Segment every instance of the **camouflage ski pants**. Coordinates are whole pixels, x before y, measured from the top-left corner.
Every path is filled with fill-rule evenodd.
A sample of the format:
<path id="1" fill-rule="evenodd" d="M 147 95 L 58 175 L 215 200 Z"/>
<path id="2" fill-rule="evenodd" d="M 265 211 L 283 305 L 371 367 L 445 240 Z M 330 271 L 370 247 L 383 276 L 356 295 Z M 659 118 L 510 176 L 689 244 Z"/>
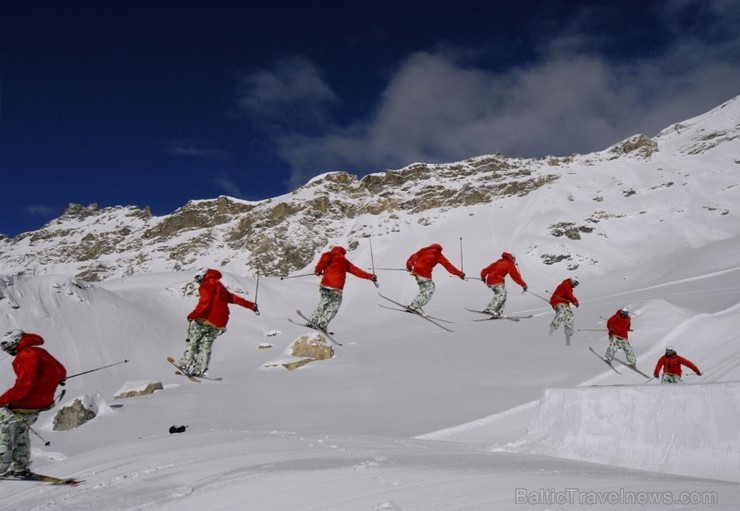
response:
<path id="1" fill-rule="evenodd" d="M 507 297 L 507 290 L 504 284 L 496 284 L 498 285 L 488 286 L 492 291 L 494 295 L 492 299 L 484 310 L 487 312 L 494 314 L 502 314 L 505 304 Z"/>
<path id="2" fill-rule="evenodd" d="M 190 375 L 204 375 L 208 369 L 211 357 L 212 345 L 215 340 L 224 330 L 196 321 L 190 321 L 186 341 L 186 348 L 184 353 L 177 364 Z"/>
<path id="3" fill-rule="evenodd" d="M 420 291 L 410 304 L 411 307 L 420 309 L 430 301 L 435 291 L 435 285 L 432 279 L 422 278 L 424 277 L 415 276 Z"/>
<path id="4" fill-rule="evenodd" d="M 30 446 L 29 429 L 35 423 L 39 416 L 39 412 L 33 413 L 14 413 L 3 406 L 0 410 L 0 473 L 10 470 L 17 471 L 27 470 L 30 460 Z"/>
<path id="5" fill-rule="evenodd" d="M 320 300 L 316 309 L 310 318 L 310 323 L 320 329 L 324 330 L 328 329 L 328 325 L 338 312 L 342 302 L 343 295 L 342 290 L 320 286 Z"/>
<path id="6" fill-rule="evenodd" d="M 632 365 L 636 365 L 636 358 L 631 345 L 628 340 L 617 336 L 610 336 L 609 339 L 610 343 L 607 349 L 605 356 L 611 363 L 617 350 L 621 349 L 624 350 L 628 364 Z"/>
<path id="7" fill-rule="evenodd" d="M 682 379 L 677 375 L 671 374 L 663 373 L 661 379 L 661 383 L 664 384 L 674 384 L 683 383 Z"/>
<path id="8" fill-rule="evenodd" d="M 550 335 L 562 324 L 564 324 L 564 331 L 567 338 L 572 337 L 574 330 L 574 320 L 572 311 L 569 305 L 560 303 L 555 308 L 555 316 L 551 322 L 550 327 Z"/>

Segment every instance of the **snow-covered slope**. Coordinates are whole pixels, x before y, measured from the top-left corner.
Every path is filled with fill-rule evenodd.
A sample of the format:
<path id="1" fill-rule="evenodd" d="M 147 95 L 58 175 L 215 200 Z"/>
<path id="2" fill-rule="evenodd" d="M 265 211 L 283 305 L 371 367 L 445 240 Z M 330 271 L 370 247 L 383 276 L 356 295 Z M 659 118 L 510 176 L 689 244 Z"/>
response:
<path id="1" fill-rule="evenodd" d="M 259 279 L 260 316 L 234 307 L 228 331 L 216 341 L 210 372 L 224 381 L 193 384 L 174 374 L 164 357 L 182 353 L 187 314 L 195 304 L 190 271 L 145 273 L 90 284 L 68 275 L 6 276 L 0 285 L 0 332 L 16 326 L 43 335 L 49 349 L 74 373 L 126 359 L 130 362 L 69 380 L 64 405 L 80 396 L 98 393 L 110 408 L 91 422 L 73 431 L 51 431 L 52 413 L 44 413 L 35 428 L 52 443 L 48 449 L 33 437 L 35 470 L 86 479 L 85 485 L 69 489 L 0 481 L 0 510 L 94 510 L 410 510 L 589 509 L 618 490 L 619 509 L 646 509 L 629 496 L 658 493 L 661 500 L 649 509 L 732 509 L 740 499 L 740 485 L 716 480 L 706 454 L 690 477 L 678 476 L 672 461 L 686 446 L 679 437 L 666 451 L 666 464 L 634 451 L 626 458 L 601 458 L 612 467 L 572 459 L 597 445 L 589 436 L 568 437 L 568 432 L 593 425 L 587 420 L 567 422 L 549 433 L 557 440 L 545 451 L 535 435 L 555 413 L 540 415 L 526 434 L 545 388 L 576 388 L 602 407 L 630 393 L 640 403 L 665 390 L 629 371 L 617 376 L 586 349 L 606 349 L 604 319 L 626 304 L 633 312 L 632 342 L 641 368 L 649 372 L 668 343 L 697 364 L 704 374 L 671 391 L 717 398 L 711 389 L 740 380 L 739 324 L 740 252 L 735 164 L 727 148 L 737 148 L 737 138 L 692 155 L 694 136 L 682 139 L 686 132 L 707 129 L 710 117 L 700 117 L 656 136 L 659 150 L 649 157 L 614 147 L 597 155 L 541 164 L 567 170 L 558 179 L 523 196 L 507 196 L 490 203 L 398 215 L 359 214 L 330 240 L 353 247 L 347 257 L 361 267 L 376 266 L 382 293 L 405 302 L 415 294 L 416 284 L 401 268 L 410 253 L 432 242 L 442 243 L 450 260 L 472 277 L 505 250 L 514 253 L 531 292 L 523 294 L 510 282 L 507 311 L 535 314 L 528 320 L 483 322 L 464 309 L 484 307 L 492 295 L 480 281 L 452 279 L 440 268 L 435 269 L 436 292 L 427 312 L 455 321 L 450 334 L 408 314 L 382 309 L 371 282 L 348 277 L 343 304 L 331 327 L 343 345 L 332 360 L 314 363 L 292 372 L 268 367 L 304 329 L 287 322 L 296 308 L 309 312 L 318 300 L 317 277 Z M 575 270 L 580 278 L 575 338 L 567 347 L 560 332 L 547 336 L 552 310 L 541 298 Z M 713 442 L 740 421 L 731 409 L 707 409 L 698 425 L 688 413 L 675 413 L 673 428 L 699 427 Z M 253 300 L 256 284 L 250 268 L 228 264 L 224 280 L 229 289 Z M 112 396 L 130 381 L 161 379 L 165 389 L 150 396 L 118 400 Z M 646 405 L 627 409 L 623 420 L 648 427 L 655 418 Z M 222 268 L 224 251 L 215 249 L 210 260 L 200 254 L 192 261 Z M 0 362 L 0 387 L 13 383 L 9 358 Z M 170 435 L 171 425 L 188 425 L 186 433 Z M 570 257 L 547 265 L 547 256 Z M 368 240 L 361 235 L 372 235 L 373 261 Z"/>

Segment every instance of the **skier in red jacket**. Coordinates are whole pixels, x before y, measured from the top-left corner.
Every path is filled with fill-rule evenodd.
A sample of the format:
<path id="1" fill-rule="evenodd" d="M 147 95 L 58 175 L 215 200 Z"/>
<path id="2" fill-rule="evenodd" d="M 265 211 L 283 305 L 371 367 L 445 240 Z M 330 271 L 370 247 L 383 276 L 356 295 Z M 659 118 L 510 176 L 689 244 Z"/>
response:
<path id="1" fill-rule="evenodd" d="M 492 263 L 481 271 L 481 279 L 493 292 L 494 296 L 487 306 L 483 311 L 494 316 L 500 316 L 503 312 L 507 297 L 507 292 L 505 284 L 505 278 L 507 274 L 526 291 L 528 287 L 526 283 L 522 278 L 516 265 L 516 260 L 514 256 L 507 252 L 503 252 L 500 259 Z"/>
<path id="2" fill-rule="evenodd" d="M 30 461 L 30 443 L 29 432 L 31 427 L 38 419 L 40 413 L 54 404 L 54 394 L 58 386 L 66 377 L 66 370 L 62 364 L 44 349 L 40 347 L 45 341 L 38 335 L 17 329 L 6 333 L 0 340 L 0 349 L 15 357 L 12 364 L 16 377 L 15 384 L 0 397 L 0 475 L 9 476 L 21 476 L 27 473 Z"/>
<path id="3" fill-rule="evenodd" d="M 631 318 L 629 315 L 629 310 L 626 306 L 621 308 L 607 320 L 607 328 L 610 343 L 605 355 L 605 359 L 611 364 L 617 350 L 621 349 L 625 352 L 627 363 L 635 367 L 636 365 L 636 358 L 632 347 L 628 339 L 629 333 L 631 329 Z"/>
<path id="4" fill-rule="evenodd" d="M 326 331 L 330 322 L 336 315 L 342 302 L 343 290 L 346 280 L 346 274 L 349 273 L 357 277 L 377 283 L 377 277 L 359 268 L 346 259 L 346 249 L 340 246 L 336 246 L 329 251 L 323 253 L 315 267 L 314 274 L 322 276 L 320 287 L 320 301 L 309 321 L 310 325 L 321 330 Z"/>
<path id="5" fill-rule="evenodd" d="M 422 314 L 424 313 L 422 308 L 431 300 L 435 289 L 435 285 L 432 279 L 432 271 L 437 264 L 441 264 L 450 274 L 457 276 L 464 280 L 466 275 L 461 271 L 457 269 L 442 253 L 443 247 L 436 243 L 419 250 L 410 256 L 406 263 L 406 268 L 415 278 L 419 287 L 419 293 L 407 308 L 415 312 Z"/>
<path id="6" fill-rule="evenodd" d="M 216 269 L 203 269 L 196 273 L 195 280 L 200 283 L 199 292 L 199 301 L 195 308 L 187 317 L 189 323 L 185 351 L 177 364 L 188 376 L 203 376 L 208 369 L 211 356 L 212 346 L 217 336 L 225 332 L 229 317 L 229 304 L 235 304 L 250 309 L 259 315 L 259 310 L 256 304 L 228 291 L 220 281 L 222 274 Z"/>
<path id="7" fill-rule="evenodd" d="M 698 376 L 702 375 L 697 366 L 690 361 L 678 355 L 672 346 L 667 346 L 665 355 L 660 358 L 657 363 L 654 370 L 654 377 L 658 379 L 662 367 L 663 373 L 661 383 L 671 384 L 682 383 L 682 374 L 681 365 L 685 366 L 692 370 Z"/>
<path id="8" fill-rule="evenodd" d="M 551 295 L 550 303 L 555 311 L 555 316 L 551 322 L 549 334 L 552 335 L 562 322 L 564 325 L 564 330 L 566 337 L 566 341 L 569 342 L 574 330 L 573 314 L 570 308 L 570 303 L 579 308 L 579 302 L 573 293 L 574 288 L 580 283 L 576 276 L 563 280 Z"/>

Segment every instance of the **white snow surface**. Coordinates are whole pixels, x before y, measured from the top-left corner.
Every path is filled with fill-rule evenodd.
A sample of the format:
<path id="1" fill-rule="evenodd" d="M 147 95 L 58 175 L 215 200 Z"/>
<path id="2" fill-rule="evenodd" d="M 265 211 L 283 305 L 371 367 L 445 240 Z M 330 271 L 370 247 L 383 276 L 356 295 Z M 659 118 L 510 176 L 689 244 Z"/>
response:
<path id="1" fill-rule="evenodd" d="M 298 308 L 309 314 L 318 300 L 318 278 L 260 278 L 258 301 L 262 315 L 234 306 L 227 331 L 215 343 L 210 372 L 224 381 L 193 383 L 175 373 L 165 359 L 183 352 L 186 317 L 197 301 L 191 290 L 192 272 L 145 273 L 86 286 L 63 274 L 1 279 L 0 331 L 16 328 L 38 333 L 71 374 L 124 360 L 131 362 L 70 379 L 64 405 L 85 394 L 111 404 L 105 413 L 73 431 L 52 431 L 53 412 L 44 412 L 34 428 L 51 446 L 32 435 L 33 467 L 38 472 L 86 480 L 75 488 L 10 481 L 0 481 L 0 510 L 100 510 L 411 511 L 575 510 L 579 509 L 736 510 L 740 501 L 738 388 L 740 380 L 740 196 L 740 139 L 695 154 L 699 131 L 731 133 L 738 126 L 737 99 L 727 107 L 661 132 L 660 154 L 683 154 L 683 167 L 661 167 L 659 157 L 649 165 L 635 157 L 620 158 L 619 175 L 607 154 L 579 156 L 560 180 L 534 193 L 479 206 L 442 211 L 434 218 L 406 219 L 389 235 L 381 225 L 373 241 L 375 267 L 402 269 L 407 256 L 422 246 L 439 241 L 453 264 L 463 265 L 469 281 L 449 277 L 441 266 L 435 270 L 436 292 L 426 311 L 453 321 L 450 334 L 413 315 L 379 308 L 380 298 L 371 282 L 348 276 L 342 308 L 330 326 L 341 343 L 334 358 L 290 371 L 263 368 L 308 329 L 288 322 Z M 649 374 L 668 344 L 698 365 L 704 376 L 686 374 L 683 386 L 662 386 L 625 368 L 618 376 L 586 348 L 603 352 L 607 345 L 605 319 L 626 304 L 633 314 L 631 339 L 641 368 Z M 510 280 L 507 312 L 535 315 L 522 321 L 484 321 L 464 308 L 484 308 L 492 294 L 477 278 L 478 272 L 505 251 L 513 252 L 531 292 L 524 293 Z M 544 265 L 538 255 L 554 246 L 576 256 L 580 307 L 575 310 L 576 335 L 567 347 L 561 330 L 548 337 L 552 311 L 542 298 L 572 272 L 562 265 Z M 542 236 L 539 225 L 570 217 L 579 222 L 608 207 L 595 232 L 578 240 Z M 415 295 L 416 283 L 404 271 L 377 270 L 382 293 L 406 303 Z M 248 269 L 226 268 L 223 282 L 231 289 L 254 301 L 255 280 Z M 113 401 L 113 396 L 127 382 L 161 380 L 166 388 L 151 395 Z M 371 268 L 370 247 L 366 240 L 347 255 L 358 267 Z M 10 358 L 0 361 L 0 386 L 7 389 L 14 382 Z M 375 217 L 363 216 L 347 226 L 347 232 L 364 223 L 372 228 Z M 208 265 L 217 268 L 223 254 L 214 251 Z M 172 426 L 188 425 L 184 433 L 169 434 Z M 628 187 L 638 192 L 625 200 Z"/>

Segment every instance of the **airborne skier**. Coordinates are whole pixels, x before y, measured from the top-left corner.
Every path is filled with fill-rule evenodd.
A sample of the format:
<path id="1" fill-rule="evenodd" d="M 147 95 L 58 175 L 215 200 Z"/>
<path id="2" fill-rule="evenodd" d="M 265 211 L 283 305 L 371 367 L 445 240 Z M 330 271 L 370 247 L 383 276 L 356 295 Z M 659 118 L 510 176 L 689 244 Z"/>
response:
<path id="1" fill-rule="evenodd" d="M 222 274 L 216 269 L 200 269 L 195 276 L 195 280 L 200 283 L 199 292 L 199 301 L 195 308 L 187 317 L 189 324 L 186 341 L 186 350 L 176 364 L 189 376 L 202 376 L 208 371 L 213 343 L 218 336 L 225 332 L 229 317 L 229 304 L 236 304 L 249 309 L 259 315 L 259 310 L 256 304 L 228 291 L 220 281 Z"/>
<path id="2" fill-rule="evenodd" d="M 607 320 L 607 327 L 609 340 L 609 344 L 604 358 L 611 363 L 617 350 L 622 349 L 625 353 L 628 364 L 634 367 L 636 366 L 636 358 L 632 347 L 628 339 L 629 332 L 631 329 L 631 318 L 629 315 L 629 310 L 626 306 L 621 308 Z"/>
<path id="3" fill-rule="evenodd" d="M 551 336 L 561 323 L 564 323 L 564 330 L 567 342 L 569 342 L 574 330 L 573 314 L 570 308 L 571 303 L 579 308 L 579 302 L 573 293 L 574 288 L 579 284 L 578 278 L 574 276 L 562 281 L 552 294 L 550 301 L 551 305 L 555 311 L 555 316 L 551 322 L 549 333 Z"/>
<path id="4" fill-rule="evenodd" d="M 346 280 L 346 274 L 349 273 L 357 277 L 377 283 L 377 276 L 364 271 L 353 264 L 345 257 L 346 249 L 341 246 L 336 246 L 329 251 L 323 253 L 315 267 L 314 274 L 322 276 L 320 287 L 320 301 L 309 320 L 310 325 L 323 331 L 327 331 L 328 325 L 338 312 L 342 302 L 343 290 Z"/>
<path id="5" fill-rule="evenodd" d="M 526 283 L 521 276 L 516 265 L 516 258 L 511 254 L 507 252 L 503 252 L 500 259 L 481 270 L 480 276 L 482 281 L 491 289 L 494 295 L 492 299 L 483 311 L 494 316 L 500 316 L 503 312 L 507 297 L 507 292 L 505 284 L 505 278 L 507 274 L 526 291 L 528 287 Z"/>
<path id="6" fill-rule="evenodd" d="M 419 292 L 407 308 L 414 312 L 424 314 L 422 307 L 426 305 L 431 299 L 435 289 L 435 285 L 432 279 L 432 271 L 437 264 L 441 264 L 450 274 L 457 276 L 464 280 L 466 276 L 462 271 L 457 269 L 442 253 L 443 248 L 440 244 L 436 243 L 419 250 L 410 256 L 406 263 L 406 268 L 415 278 L 419 287 Z"/>

